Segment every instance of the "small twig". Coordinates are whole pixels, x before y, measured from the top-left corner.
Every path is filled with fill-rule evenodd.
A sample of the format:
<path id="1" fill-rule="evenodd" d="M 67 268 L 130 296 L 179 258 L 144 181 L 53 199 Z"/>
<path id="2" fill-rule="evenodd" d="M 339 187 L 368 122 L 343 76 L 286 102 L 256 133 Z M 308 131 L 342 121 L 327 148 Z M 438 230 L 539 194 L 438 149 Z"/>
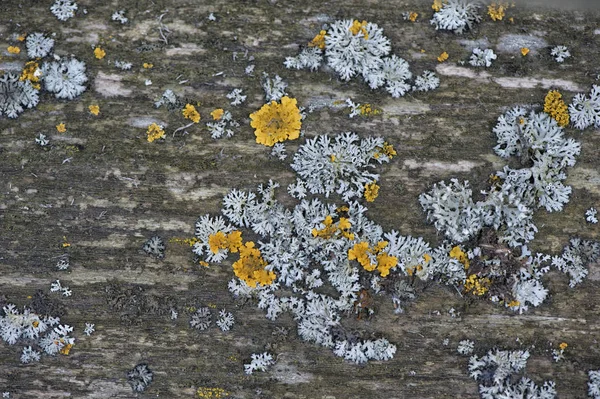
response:
<path id="1" fill-rule="evenodd" d="M 188 124 L 180 127 L 173 132 L 173 137 L 175 137 L 175 134 L 179 131 L 183 130 L 194 125 L 194 122 L 192 122 Z"/>

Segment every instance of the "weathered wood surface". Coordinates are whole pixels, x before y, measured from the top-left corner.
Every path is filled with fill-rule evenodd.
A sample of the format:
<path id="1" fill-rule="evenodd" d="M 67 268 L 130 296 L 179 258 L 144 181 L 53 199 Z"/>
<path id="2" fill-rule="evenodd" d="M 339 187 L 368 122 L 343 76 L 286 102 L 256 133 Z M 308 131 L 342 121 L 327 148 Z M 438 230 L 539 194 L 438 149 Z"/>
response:
<path id="1" fill-rule="evenodd" d="M 478 189 L 504 162 L 493 154 L 494 139 L 491 129 L 496 118 L 512 104 L 540 104 L 549 88 L 559 88 L 568 100 L 575 91 L 587 91 L 598 73 L 599 13 L 517 7 L 508 10 L 514 21 L 491 22 L 487 17 L 474 31 L 461 36 L 435 31 L 429 23 L 430 3 L 369 1 L 160 1 L 78 1 L 87 11 L 62 24 L 49 13 L 50 1 L 1 1 L 0 6 L 0 69 L 20 68 L 26 57 L 5 54 L 12 33 L 55 32 L 57 52 L 85 59 L 91 79 L 89 89 L 77 100 L 63 103 L 44 93 L 40 105 L 14 120 L 0 119 L 0 293 L 17 305 L 29 305 L 37 290 L 49 291 L 50 282 L 59 279 L 74 290 L 71 298 L 48 295 L 63 308 L 63 321 L 76 327 L 77 342 L 69 356 L 46 357 L 34 365 L 20 365 L 18 347 L 0 344 L 0 391 L 10 391 L 14 397 L 134 398 L 124 373 L 139 362 L 147 362 L 155 373 L 154 383 L 139 397 L 191 398 L 199 386 L 220 387 L 239 398 L 475 398 L 478 386 L 466 373 L 467 359 L 454 351 L 460 339 L 474 339 L 478 355 L 493 347 L 514 348 L 534 346 L 526 373 L 537 382 L 554 378 L 561 398 L 585 398 L 588 368 L 600 369 L 599 331 L 600 269 L 592 265 L 590 278 L 575 289 L 569 289 L 566 276 L 552 272 L 546 280 L 552 297 L 540 307 L 520 316 L 484 302 L 468 303 L 451 288 L 431 284 L 402 315 L 394 315 L 390 298 L 377 298 L 378 312 L 370 321 L 346 321 L 357 328 L 383 334 L 399 348 L 393 361 L 356 366 L 334 356 L 329 350 L 299 340 L 289 315 L 271 323 L 251 304 L 239 305 L 225 288 L 232 273 L 228 263 L 204 269 L 194 264 L 188 247 L 169 243 L 165 260 L 157 261 L 139 251 L 146 238 L 157 234 L 167 239 L 191 237 L 197 216 L 218 212 L 222 198 L 232 187 L 250 189 L 271 178 L 287 185 L 294 176 L 288 165 L 269 157 L 269 149 L 256 144 L 246 116 L 263 104 L 260 72 L 279 73 L 289 84 L 289 93 L 306 106 L 319 99 L 368 102 L 383 110 L 382 116 L 349 119 L 342 111 L 326 109 L 311 114 L 303 124 L 307 135 L 353 131 L 363 135 L 382 135 L 398 149 L 398 157 L 382 169 L 380 197 L 370 206 L 369 215 L 384 227 L 436 241 L 434 228 L 426 224 L 416 197 L 434 182 L 453 177 L 468 179 Z M 394 52 L 410 61 L 414 72 L 436 68 L 442 85 L 434 92 L 394 99 L 380 91 L 371 92 L 362 82 L 341 83 L 329 72 L 285 71 L 281 62 L 314 36 L 323 23 L 339 18 L 358 18 L 378 23 L 392 42 Z M 558 252 L 571 236 L 598 237 L 599 227 L 586 224 L 583 215 L 587 208 L 600 205 L 599 132 L 568 132 L 582 142 L 582 153 L 568 180 L 575 190 L 563 214 L 537 213 L 536 221 L 541 230 L 531 248 Z M 184 123 L 180 113 L 154 108 L 153 102 L 167 87 L 200 105 L 204 121 L 215 107 L 230 109 L 244 124 L 233 139 L 213 140 L 201 126 L 160 143 L 145 142 L 145 125 L 158 120 L 172 131 Z M 548 44 L 524 57 L 517 51 L 501 52 L 493 67 L 482 72 L 455 64 L 470 53 L 460 41 L 486 40 L 494 49 L 506 34 L 527 34 L 542 38 Z M 213 328 L 202 334 L 190 329 L 185 307 L 207 305 L 233 310 L 237 323 L 229 334 Z M 272 372 L 244 376 L 243 363 L 268 345 L 279 358 Z M 547 45 L 566 44 L 574 56 L 561 66 L 549 57 Z M 250 98 L 241 108 L 230 108 L 224 95 L 239 86 Z M 569 343 L 565 360 L 554 364 L 549 351 L 563 341 Z M 49 134 L 54 146 L 46 152 L 33 143 L 39 132 Z M 56 271 L 55 261 L 66 250 L 73 266 L 66 272 Z M 131 23 L 124 25 L 109 21 L 112 12 L 125 8 Z M 123 72 L 108 64 L 117 59 L 133 62 L 133 71 Z M 159 15 L 169 31 L 168 45 L 159 40 Z M 95 60 L 91 48 L 100 43 L 108 54 L 103 61 Z M 421 14 L 415 24 L 401 19 L 403 10 Z M 82 333 L 85 322 L 96 323 L 96 332 L 88 338 Z M 173 305 L 182 310 L 179 320 L 170 321 L 168 309 Z M 87 113 L 87 106 L 98 103 L 102 111 L 98 118 Z M 291 329 L 287 338 L 272 335 L 279 325 Z M 450 53 L 450 61 L 441 65 L 434 59 L 443 51 Z M 253 76 L 246 76 L 243 69 L 251 63 L 257 65 Z M 54 125 L 65 121 L 68 132 L 57 134 Z M 454 319 L 447 312 L 453 307 L 462 314 Z M 215 23 L 206 19 L 211 11 L 218 17 Z M 153 63 L 154 69 L 142 69 L 142 62 Z M 72 244 L 63 250 L 63 236 Z"/>

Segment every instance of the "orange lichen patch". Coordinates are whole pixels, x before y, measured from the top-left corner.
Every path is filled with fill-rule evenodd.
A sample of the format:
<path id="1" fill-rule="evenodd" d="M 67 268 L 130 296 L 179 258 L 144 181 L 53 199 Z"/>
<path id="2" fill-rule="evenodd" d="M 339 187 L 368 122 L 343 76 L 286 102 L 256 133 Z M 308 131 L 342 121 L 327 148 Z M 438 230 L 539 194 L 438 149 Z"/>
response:
<path id="1" fill-rule="evenodd" d="M 309 47 L 317 47 L 320 49 L 324 49 L 326 45 L 325 40 L 326 32 L 325 30 L 321 30 L 308 44 Z"/>
<path id="2" fill-rule="evenodd" d="M 569 124 L 570 118 L 568 111 L 568 107 L 562 99 L 562 95 L 557 90 L 552 90 L 547 93 L 545 98 L 544 105 L 544 111 L 552 117 L 556 121 L 559 126 L 564 127 Z"/>
<path id="3" fill-rule="evenodd" d="M 468 293 L 472 293 L 473 295 L 482 296 L 489 291 L 489 287 L 491 283 L 490 279 L 486 278 L 480 278 L 475 274 L 471 274 L 466 280 L 464 286 L 464 290 Z"/>
<path id="4" fill-rule="evenodd" d="M 489 5 L 488 6 L 488 11 L 487 13 L 493 21 L 495 21 L 502 20 L 505 15 L 505 11 L 508 6 L 507 4 L 503 3 L 496 3 L 494 2 Z"/>
<path id="5" fill-rule="evenodd" d="M 95 58 L 99 60 L 103 59 L 106 55 L 106 52 L 100 47 L 96 47 L 94 50 L 94 54 Z"/>
<path id="6" fill-rule="evenodd" d="M 364 241 L 355 244 L 352 248 L 348 250 L 348 260 L 357 260 L 363 267 L 366 271 L 373 271 L 377 269 L 382 277 L 386 277 L 389 273 L 390 269 L 397 265 L 397 257 L 391 256 L 383 251 L 388 245 L 388 241 L 379 241 L 373 248 L 369 248 L 368 242 Z M 375 263 L 372 262 L 374 257 Z"/>
<path id="7" fill-rule="evenodd" d="M 464 265 L 465 270 L 469 270 L 470 263 L 466 253 L 459 247 L 461 246 L 456 246 L 451 249 L 451 250 L 449 254 L 450 257 L 457 260 Z"/>
<path id="8" fill-rule="evenodd" d="M 530 51 L 529 48 L 525 47 L 523 47 L 523 49 L 522 47 L 520 51 L 522 55 L 522 56 L 526 56 Z"/>
<path id="9" fill-rule="evenodd" d="M 377 182 L 373 182 L 365 185 L 365 187 L 364 196 L 367 202 L 373 202 L 377 197 L 380 186 L 375 183 Z"/>
<path id="10" fill-rule="evenodd" d="M 506 305 L 508 307 L 516 307 L 520 306 L 520 302 L 516 300 L 513 300 Z"/>
<path id="11" fill-rule="evenodd" d="M 325 226 L 321 229 L 313 228 L 311 232 L 313 237 L 317 237 L 325 239 L 329 239 L 333 237 L 338 233 L 342 236 L 350 240 L 354 240 L 354 234 L 350 232 L 351 225 L 350 220 L 342 216 L 337 223 L 333 223 L 333 218 L 329 215 L 320 223 Z"/>
<path id="12" fill-rule="evenodd" d="M 363 116 L 379 115 L 382 111 L 380 109 L 372 108 L 370 103 L 365 103 L 367 104 L 361 104 L 359 108 L 360 110 L 360 115 Z"/>
<path id="13" fill-rule="evenodd" d="M 182 111 L 183 116 L 187 119 L 191 120 L 192 122 L 197 123 L 200 121 L 201 117 L 199 113 L 196 109 L 194 105 L 190 104 L 186 104 L 183 110 Z"/>
<path id="14" fill-rule="evenodd" d="M 27 35 L 21 35 L 17 37 L 17 39 L 19 42 L 23 42 L 25 40 L 26 36 Z"/>
<path id="15" fill-rule="evenodd" d="M 35 61 L 30 61 L 26 63 L 19 79 L 22 81 L 28 80 L 32 83 L 32 87 L 38 90 L 41 88 L 39 83 L 42 73 L 38 63 Z"/>
<path id="16" fill-rule="evenodd" d="M 63 133 L 66 132 L 66 127 L 65 123 L 61 123 L 57 125 L 56 124 L 56 129 L 59 133 Z"/>
<path id="17" fill-rule="evenodd" d="M 423 256 L 424 260 L 426 263 L 432 260 L 432 258 L 429 254 L 425 253 Z"/>
<path id="18" fill-rule="evenodd" d="M 231 252 L 237 252 L 242 245 L 242 237 L 240 231 L 235 230 L 228 234 L 219 231 L 213 234 L 209 235 L 209 239 L 208 241 L 211 252 L 215 255 L 221 249 L 227 249 Z"/>
<path id="19" fill-rule="evenodd" d="M 18 46 L 9 46 L 7 49 L 8 52 L 12 54 L 19 54 L 21 50 Z"/>
<path id="20" fill-rule="evenodd" d="M 69 355 L 71 348 L 72 350 L 73 344 L 68 344 L 66 345 L 60 349 L 59 353 L 65 355 Z"/>
<path id="21" fill-rule="evenodd" d="M 559 344 L 559 349 L 562 351 L 564 351 L 568 346 L 569 345 L 565 342 L 563 342 Z"/>
<path id="22" fill-rule="evenodd" d="M 239 248 L 240 255 L 240 259 L 233 264 L 234 274 L 239 278 L 245 281 L 249 286 L 254 287 L 258 284 L 262 286 L 269 285 L 273 283 L 276 277 L 274 272 L 266 270 L 267 262 L 262 258 L 260 250 L 254 248 L 254 242 L 249 241 Z"/>
<path id="23" fill-rule="evenodd" d="M 151 123 L 153 124 L 149 125 L 146 132 L 147 136 L 147 140 L 148 142 L 152 142 L 158 139 L 164 138 L 165 137 L 165 133 L 162 127 L 155 123 Z"/>
<path id="24" fill-rule="evenodd" d="M 209 263 L 205 261 L 200 260 L 199 263 L 201 266 L 205 267 L 209 267 Z"/>
<path id="25" fill-rule="evenodd" d="M 408 18 L 411 22 L 415 22 L 418 16 L 418 13 L 414 12 L 410 12 Z"/>
<path id="26" fill-rule="evenodd" d="M 143 65 L 142 65 L 144 69 L 149 69 L 153 68 L 153 64 L 151 63 L 143 63 Z"/>
<path id="27" fill-rule="evenodd" d="M 220 120 L 222 117 L 224 113 L 224 110 L 220 108 L 212 111 L 210 114 L 212 116 L 213 120 Z"/>
<path id="28" fill-rule="evenodd" d="M 259 110 L 250 115 L 251 121 L 251 125 L 255 130 L 256 142 L 268 146 L 273 146 L 275 143 L 298 138 L 300 134 L 301 122 L 301 116 L 296 99 L 283 96 L 280 103 L 273 101 L 271 103 L 263 105 Z"/>
<path id="29" fill-rule="evenodd" d="M 90 113 L 96 116 L 98 116 L 99 115 L 100 109 L 99 105 L 90 105 L 88 108 Z"/>
<path id="30" fill-rule="evenodd" d="M 437 58 L 438 62 L 442 62 L 446 61 L 449 57 L 448 53 L 445 50 L 444 52 L 440 54 Z"/>
<path id="31" fill-rule="evenodd" d="M 433 4 L 432 4 L 431 8 L 436 12 L 440 11 L 441 7 L 442 9 L 443 4 L 442 0 L 434 0 Z"/>
<path id="32" fill-rule="evenodd" d="M 522 117 L 519 117 L 519 123 L 520 125 L 524 125 L 526 121 L 526 119 Z"/>
<path id="33" fill-rule="evenodd" d="M 393 157 L 397 155 L 397 153 L 393 146 L 393 145 L 390 144 L 386 142 L 385 141 L 382 147 L 377 147 L 377 152 L 372 156 L 377 159 L 379 158 L 381 154 L 382 154 L 386 156 L 391 160 Z"/>
<path id="34" fill-rule="evenodd" d="M 352 34 L 356 35 L 360 32 L 362 33 L 365 40 L 368 40 L 369 36 L 367 31 L 366 29 L 367 23 L 366 19 L 361 22 L 357 20 L 354 20 L 352 25 L 349 29 Z"/>

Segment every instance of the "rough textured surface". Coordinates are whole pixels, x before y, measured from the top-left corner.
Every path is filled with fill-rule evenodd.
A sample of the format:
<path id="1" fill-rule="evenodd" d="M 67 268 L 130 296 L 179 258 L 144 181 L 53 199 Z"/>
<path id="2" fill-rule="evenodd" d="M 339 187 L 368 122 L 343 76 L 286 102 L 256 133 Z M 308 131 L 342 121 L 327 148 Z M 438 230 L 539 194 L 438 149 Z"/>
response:
<path id="1" fill-rule="evenodd" d="M 36 109 L 26 111 L 16 120 L 0 119 L 0 288 L 1 300 L 27 306 L 38 289 L 48 292 L 50 283 L 58 278 L 73 289 L 73 297 L 49 296 L 64 306 L 63 322 L 75 326 L 76 343 L 68 356 L 43 357 L 40 363 L 20 365 L 18 348 L 0 344 L 0 391 L 11 391 L 14 397 L 134 398 L 125 373 L 139 363 L 147 363 L 154 373 L 154 381 L 140 397 L 192 398 L 198 387 L 221 387 L 237 398 L 477 398 L 477 384 L 466 375 L 467 359 L 455 353 L 458 341 L 471 338 L 479 355 L 495 345 L 505 348 L 533 347 L 526 373 L 537 382 L 554 378 L 561 397 L 585 397 L 588 368 L 600 369 L 600 350 L 596 339 L 600 326 L 600 269 L 592 264 L 590 278 L 575 289 L 569 289 L 567 277 L 553 271 L 546 279 L 552 297 L 540 307 L 520 316 L 490 304 L 461 298 L 453 288 L 431 284 L 418 287 L 418 298 L 403 315 L 394 315 L 390 298 L 377 298 L 377 314 L 370 320 L 348 320 L 350 326 L 382 334 L 399 347 L 394 360 L 359 367 L 334 356 L 330 351 L 299 340 L 289 315 L 270 323 L 254 305 L 235 303 L 225 287 L 232 274 L 228 263 L 204 268 L 194 263 L 189 247 L 168 240 L 193 236 L 193 225 L 198 215 L 218 212 L 222 197 L 233 187 L 247 189 L 272 179 L 288 184 L 294 176 L 288 165 L 269 156 L 270 149 L 256 144 L 246 116 L 263 105 L 260 73 L 280 74 L 289 84 L 288 92 L 305 106 L 319 100 L 355 100 L 384 110 L 380 116 L 350 119 L 340 110 L 323 109 L 310 115 L 303 124 L 307 136 L 353 130 L 361 135 L 379 134 L 395 145 L 399 156 L 382 170 L 380 196 L 370 207 L 369 216 L 384 227 L 436 241 L 434 227 L 426 225 L 416 197 L 433 183 L 453 177 L 470 180 L 475 189 L 482 188 L 489 174 L 504 164 L 493 152 L 494 138 L 490 130 L 499 114 L 514 104 L 541 104 L 548 88 L 559 88 L 569 101 L 575 90 L 587 91 L 596 78 L 600 42 L 598 13 L 512 7 L 502 22 L 485 21 L 462 37 L 433 30 L 430 3 L 358 1 L 216 1 L 209 3 L 180 0 L 80 1 L 77 16 L 63 23 L 50 14 L 48 1 L 23 0 L 0 3 L 0 70 L 21 70 L 27 54 L 11 55 L 4 50 L 15 42 L 11 35 L 38 31 L 55 34 L 57 54 L 73 54 L 88 64 L 89 89 L 77 100 L 64 103 L 45 93 Z M 339 18 L 365 19 L 379 24 L 392 42 L 393 52 L 407 59 L 415 70 L 436 69 L 442 86 L 434 92 L 394 99 L 382 91 L 371 91 L 361 82 L 340 83 L 330 72 L 285 71 L 281 62 L 314 36 L 323 23 Z M 531 248 L 558 252 L 575 233 L 586 238 L 599 237 L 600 227 L 584 223 L 584 210 L 600 204 L 599 131 L 567 132 L 582 142 L 582 154 L 566 181 L 573 186 L 572 200 L 561 214 L 536 213 L 536 223 L 541 229 Z M 492 68 L 480 70 L 455 65 L 470 55 L 468 42 L 485 38 L 492 49 L 511 38 L 515 34 L 541 46 L 524 58 L 519 51 L 500 52 Z M 179 112 L 154 108 L 153 102 L 169 87 L 193 104 L 200 101 L 201 123 L 172 138 L 170 132 L 186 123 Z M 200 333 L 187 325 L 193 307 L 226 308 L 234 313 L 236 324 L 228 334 L 214 328 Z M 235 138 L 212 140 L 203 124 L 216 107 L 230 109 L 236 119 L 246 121 Z M 243 364 L 267 347 L 279 360 L 270 373 L 243 374 Z M 167 240 L 166 258 L 158 261 L 140 251 L 144 242 L 155 234 Z M 144 126 L 159 120 L 169 133 L 165 142 L 146 143 Z M 573 56 L 562 64 L 554 63 L 542 39 L 550 45 L 567 45 Z M 225 95 L 239 86 L 249 98 L 242 107 L 231 108 Z M 553 363 L 550 351 L 563 341 L 569 344 L 564 361 Z M 109 20 L 112 12 L 125 8 L 130 22 L 125 25 Z M 34 144 L 38 133 L 48 134 L 53 146 L 47 151 Z M 67 251 L 72 265 L 68 271 L 57 271 L 56 260 Z M 107 51 L 104 60 L 94 59 L 93 46 L 100 44 Z M 133 62 L 132 71 L 116 70 L 114 60 Z M 402 20 L 404 10 L 420 13 L 415 23 Z M 95 323 L 96 332 L 88 337 L 83 334 L 85 322 Z M 92 103 L 101 105 L 98 118 L 86 110 Z M 451 59 L 440 65 L 435 58 L 446 50 Z M 181 311 L 177 321 L 170 321 L 171 306 Z M 66 123 L 67 133 L 57 134 L 55 124 Z M 257 65 L 252 76 L 243 73 L 248 64 Z M 280 326 L 290 329 L 287 336 L 274 334 Z M 63 249 L 63 235 L 72 246 Z M 451 307 L 461 315 L 450 317 Z M 161 40 L 160 24 L 167 40 Z M 212 11 L 218 20 L 207 19 Z"/>

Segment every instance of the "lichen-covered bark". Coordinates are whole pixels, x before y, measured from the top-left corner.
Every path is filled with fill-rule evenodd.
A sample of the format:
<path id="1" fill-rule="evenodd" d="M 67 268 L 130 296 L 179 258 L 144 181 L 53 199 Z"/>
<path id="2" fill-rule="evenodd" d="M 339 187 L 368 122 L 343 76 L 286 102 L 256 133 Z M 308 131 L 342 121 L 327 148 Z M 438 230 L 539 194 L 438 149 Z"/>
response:
<path id="1" fill-rule="evenodd" d="M 145 361 L 156 374 L 144 397 L 191 398 L 198 387 L 221 387 L 237 398 L 477 398 L 477 385 L 466 373 L 467 359 L 455 353 L 459 340 L 474 339 L 479 355 L 493 347 L 533 349 L 526 373 L 537 382 L 555 378 L 560 397 L 585 397 L 588 368 L 600 368 L 598 343 L 599 275 L 597 264 L 591 267 L 589 280 L 571 290 L 565 276 L 552 272 L 547 279 L 552 297 L 540 307 L 520 316 L 488 303 L 463 298 L 452 288 L 431 284 L 419 287 L 417 300 L 401 315 L 394 314 L 390 298 L 376 298 L 376 315 L 369 320 L 348 320 L 346 325 L 385 336 L 399 347 L 394 360 L 360 366 L 347 363 L 325 349 L 299 340 L 289 314 L 272 323 L 252 304 L 235 303 L 225 287 L 232 274 L 229 263 L 202 268 L 193 262 L 188 246 L 169 242 L 164 260 L 151 259 L 139 250 L 146 239 L 155 234 L 168 239 L 192 237 L 195 218 L 204 213 L 218 213 L 222 196 L 232 188 L 250 189 L 271 179 L 287 184 L 295 177 L 288 165 L 268 156 L 270 149 L 256 144 L 247 116 L 263 104 L 260 73 L 280 74 L 289 84 L 288 92 L 305 106 L 320 100 L 344 100 L 348 97 L 384 110 L 380 116 L 349 119 L 343 111 L 324 108 L 311 114 L 304 122 L 305 135 L 354 131 L 361 135 L 382 135 L 397 148 L 398 157 L 382 168 L 380 197 L 369 207 L 369 215 L 386 229 L 438 241 L 433 227 L 426 224 L 416 197 L 433 183 L 447 178 L 469 179 L 476 189 L 483 188 L 489 175 L 505 163 L 492 152 L 495 138 L 490 131 L 497 116 L 514 104 L 541 104 L 548 89 L 558 88 L 568 100 L 577 91 L 587 91 L 598 73 L 599 13 L 511 7 L 504 21 L 485 21 L 463 36 L 435 31 L 428 21 L 432 12 L 429 3 L 369 1 L 251 1 L 129 0 L 106 2 L 80 0 L 77 16 L 64 23 L 54 19 L 47 2 L 23 0 L 0 3 L 0 70 L 21 70 L 27 55 L 11 56 L 3 50 L 15 42 L 10 35 L 37 32 L 55 33 L 57 54 L 74 54 L 88 65 L 89 88 L 80 98 L 66 103 L 44 93 L 39 106 L 14 120 L 0 119 L 0 292 L 4 301 L 28 306 L 37 290 L 49 291 L 50 282 L 59 279 L 74 290 L 71 298 L 48 296 L 64 306 L 63 322 L 76 326 L 76 343 L 69 356 L 46 357 L 34 365 L 20 365 L 18 348 L 0 344 L 0 391 L 13 391 L 13 397 L 127 398 L 135 396 L 126 381 L 126 371 Z M 339 82 L 331 72 L 286 71 L 281 63 L 318 32 L 323 23 L 339 18 L 354 18 L 376 22 L 391 40 L 394 53 L 409 60 L 414 71 L 436 70 L 442 80 L 439 90 L 393 99 L 382 91 L 371 91 L 361 81 Z M 568 131 L 582 143 L 582 153 L 566 181 L 573 186 L 572 200 L 561 214 L 539 211 L 535 218 L 540 230 L 532 249 L 559 252 L 570 236 L 597 237 L 600 228 L 584 223 L 584 210 L 600 203 L 599 133 Z M 157 110 L 152 103 L 169 87 L 199 107 L 203 122 L 161 142 L 146 143 L 145 128 L 152 122 L 163 123 L 169 133 L 186 122 L 178 111 Z M 214 328 L 200 333 L 188 327 L 189 309 L 204 305 L 231 310 L 237 323 L 229 334 Z M 212 140 L 203 125 L 213 108 L 227 108 L 244 124 L 232 139 Z M 498 58 L 492 68 L 481 70 L 455 64 L 467 58 L 476 39 L 498 50 Z M 242 364 L 267 347 L 279 360 L 271 372 L 245 376 Z M 500 46 L 508 34 L 537 37 L 542 44 L 525 57 L 509 46 Z M 561 65 L 551 60 L 548 46 L 567 45 L 574 56 Z M 242 107 L 231 108 L 225 94 L 237 87 L 243 88 L 249 99 Z M 68 251 L 72 266 L 66 273 L 55 270 L 56 258 Z M 567 341 L 566 359 L 554 364 L 549 351 Z M 130 23 L 123 25 L 109 20 L 112 12 L 126 8 Z M 39 133 L 49 134 L 53 147 L 46 151 L 33 143 Z M 116 59 L 134 63 L 132 71 L 120 71 L 112 65 Z M 103 60 L 94 59 L 93 46 L 100 44 L 107 54 Z M 415 23 L 402 20 L 404 10 L 420 13 Z M 83 334 L 84 322 L 96 323 L 96 332 L 88 337 Z M 181 310 L 179 320 L 169 320 L 173 303 Z M 98 118 L 86 111 L 91 103 L 101 106 Z M 440 65 L 435 58 L 445 50 L 451 59 Z M 68 132 L 59 135 L 54 125 L 64 122 Z M 256 65 L 253 75 L 243 73 L 248 64 Z M 290 329 L 288 335 L 275 334 L 280 326 Z M 64 236 L 72 246 L 63 249 Z M 450 317 L 451 307 L 461 315 Z M 211 11 L 218 21 L 206 19 Z M 299 143 L 289 143 L 290 153 Z"/>

